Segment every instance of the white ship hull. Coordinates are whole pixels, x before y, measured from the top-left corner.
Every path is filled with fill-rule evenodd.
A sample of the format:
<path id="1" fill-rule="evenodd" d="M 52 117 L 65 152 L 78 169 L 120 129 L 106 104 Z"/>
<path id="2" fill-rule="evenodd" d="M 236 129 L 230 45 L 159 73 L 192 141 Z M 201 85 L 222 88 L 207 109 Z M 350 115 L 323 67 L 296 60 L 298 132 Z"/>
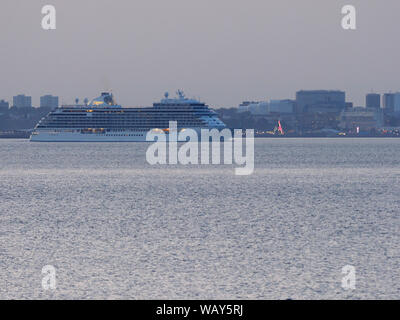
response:
<path id="1" fill-rule="evenodd" d="M 59 131 L 55 132 L 43 131 L 35 130 L 31 136 L 29 141 L 36 142 L 155 142 L 153 141 L 146 141 L 147 131 L 137 132 L 128 131 L 124 132 L 123 131 L 102 133 L 82 133 L 78 131 L 72 132 Z M 201 129 L 199 128 L 193 128 L 196 132 L 200 133 Z M 187 140 L 183 140 L 180 142 L 184 142 Z"/>
<path id="2" fill-rule="evenodd" d="M 147 132 L 115 132 L 94 134 L 86 134 L 78 132 L 56 132 L 36 131 L 30 136 L 30 141 L 35 142 L 146 142 L 146 136 Z"/>

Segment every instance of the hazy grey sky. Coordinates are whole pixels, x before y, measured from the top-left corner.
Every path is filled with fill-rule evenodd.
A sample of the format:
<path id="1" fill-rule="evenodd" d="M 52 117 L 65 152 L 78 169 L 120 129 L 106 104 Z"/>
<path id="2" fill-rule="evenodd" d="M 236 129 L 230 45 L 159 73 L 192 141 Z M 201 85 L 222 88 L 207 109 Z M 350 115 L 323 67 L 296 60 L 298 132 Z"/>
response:
<path id="1" fill-rule="evenodd" d="M 103 90 L 112 88 L 118 102 L 126 106 L 149 105 L 166 91 L 172 92 L 182 87 L 188 95 L 200 97 L 211 105 L 219 107 L 234 106 L 247 99 L 268 99 L 293 98 L 297 89 L 346 89 L 348 100 L 364 105 L 364 95 L 372 89 L 378 92 L 400 90 L 400 43 L 399 39 L 400 15 L 400 0 L 394 0 L 289 0 L 69 0 L 0 0 L 0 97 L 9 100 L 17 93 L 32 95 L 34 103 L 38 103 L 40 95 L 50 93 L 61 96 L 63 103 L 72 103 L 75 97 L 91 98 Z M 341 28 L 341 7 L 347 3 L 357 7 L 357 31 L 346 31 Z M 57 10 L 57 31 L 44 31 L 41 27 L 41 7 L 47 4 L 53 4 Z"/>

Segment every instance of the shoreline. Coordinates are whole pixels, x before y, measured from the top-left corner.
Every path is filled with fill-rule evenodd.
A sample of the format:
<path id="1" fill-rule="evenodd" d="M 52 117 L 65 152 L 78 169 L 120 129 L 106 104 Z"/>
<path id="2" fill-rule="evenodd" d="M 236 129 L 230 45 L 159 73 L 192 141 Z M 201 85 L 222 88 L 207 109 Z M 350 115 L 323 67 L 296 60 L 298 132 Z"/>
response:
<path id="1" fill-rule="evenodd" d="M 300 139 L 319 139 L 323 138 L 336 139 L 346 139 L 353 138 L 362 139 L 375 138 L 384 139 L 388 138 L 393 139 L 400 138 L 400 136 L 261 136 L 255 137 L 255 139 Z M 23 136 L 3 135 L 5 136 L 0 135 L 0 140 L 28 140 L 30 139 L 29 135 L 27 136 Z"/>

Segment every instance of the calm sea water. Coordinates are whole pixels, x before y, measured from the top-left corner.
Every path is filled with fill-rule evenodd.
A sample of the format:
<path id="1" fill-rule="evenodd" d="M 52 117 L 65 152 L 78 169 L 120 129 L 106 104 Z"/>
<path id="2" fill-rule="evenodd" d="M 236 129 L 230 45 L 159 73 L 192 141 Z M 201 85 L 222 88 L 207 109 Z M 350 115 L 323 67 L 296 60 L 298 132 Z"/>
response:
<path id="1" fill-rule="evenodd" d="M 0 298 L 43 299 L 262 299 L 368 299 L 379 298 L 400 299 L 400 139 L 257 139 L 255 145 L 255 173 L 250 176 L 234 176 L 233 166 L 149 166 L 145 160 L 146 144 L 29 143 L 23 140 L 0 140 Z M 43 291 L 41 270 L 44 265 L 53 265 L 57 271 L 57 288 L 53 291 Z M 345 264 L 356 267 L 356 289 L 348 292 L 342 288 L 342 268 Z"/>

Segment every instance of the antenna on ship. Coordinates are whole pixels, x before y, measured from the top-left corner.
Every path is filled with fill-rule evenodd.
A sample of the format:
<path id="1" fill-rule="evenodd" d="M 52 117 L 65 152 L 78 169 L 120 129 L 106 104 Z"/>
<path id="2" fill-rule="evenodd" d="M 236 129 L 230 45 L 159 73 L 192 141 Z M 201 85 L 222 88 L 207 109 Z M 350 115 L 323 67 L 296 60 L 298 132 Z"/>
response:
<path id="1" fill-rule="evenodd" d="M 116 105 L 113 94 L 112 89 L 110 90 L 111 102 L 112 105 Z"/>
<path id="2" fill-rule="evenodd" d="M 177 94 L 180 99 L 184 99 L 185 97 L 185 95 L 182 89 L 178 89 L 180 90 L 177 90 Z"/>

